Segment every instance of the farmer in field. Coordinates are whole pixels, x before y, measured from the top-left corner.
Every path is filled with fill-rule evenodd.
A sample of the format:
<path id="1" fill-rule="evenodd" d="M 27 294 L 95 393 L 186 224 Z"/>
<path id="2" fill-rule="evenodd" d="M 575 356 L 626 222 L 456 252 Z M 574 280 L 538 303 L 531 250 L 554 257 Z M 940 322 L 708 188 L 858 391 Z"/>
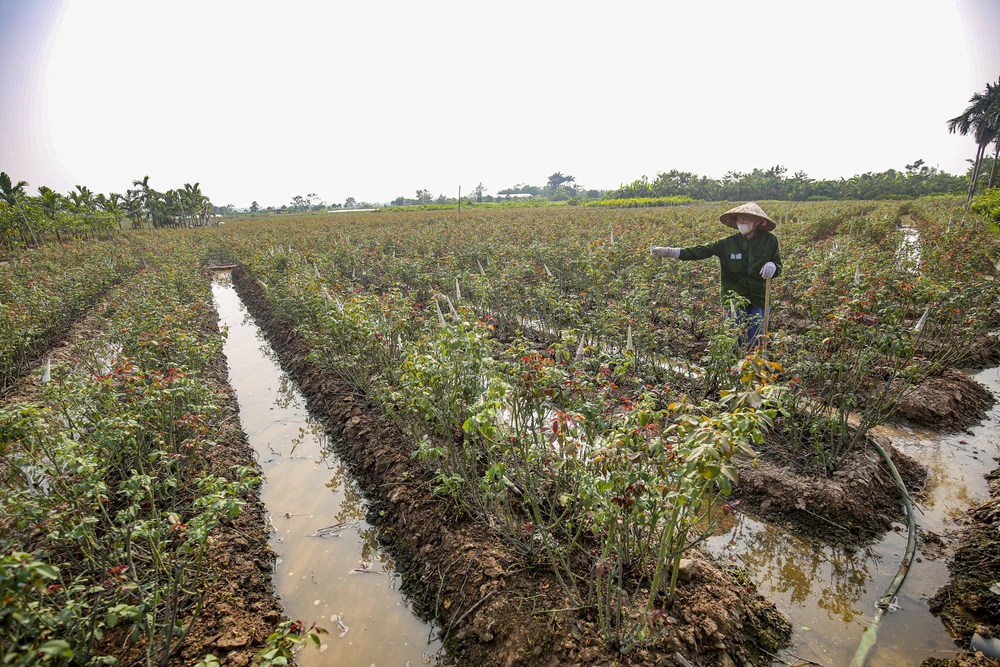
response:
<path id="1" fill-rule="evenodd" d="M 738 232 L 711 243 L 687 248 L 651 247 L 651 255 L 683 260 L 699 260 L 714 256 L 719 258 L 721 267 L 721 293 L 724 304 L 733 293 L 749 301 L 749 305 L 737 311 L 737 321 L 744 330 L 743 341 L 749 349 L 760 342 L 765 314 L 767 280 L 780 275 L 782 267 L 778 240 L 771 232 L 777 224 L 753 201 L 727 211 L 719 217 L 724 226 L 739 230 Z"/>

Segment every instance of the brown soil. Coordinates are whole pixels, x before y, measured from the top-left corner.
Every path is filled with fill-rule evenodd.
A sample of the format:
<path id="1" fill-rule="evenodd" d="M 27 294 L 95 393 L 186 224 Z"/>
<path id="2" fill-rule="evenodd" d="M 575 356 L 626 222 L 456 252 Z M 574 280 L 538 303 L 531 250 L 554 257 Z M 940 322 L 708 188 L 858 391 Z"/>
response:
<path id="1" fill-rule="evenodd" d="M 1000 585 L 1000 470 L 996 470 L 989 476 L 990 500 L 968 511 L 957 549 L 950 565 L 952 579 L 930 599 L 930 611 L 940 616 L 959 646 L 967 647 L 972 636 L 976 631 L 985 636 L 1000 636 L 1000 589 L 992 590 Z M 1000 664 L 999 660 L 987 664 Z"/>
<path id="2" fill-rule="evenodd" d="M 821 539 L 825 542 L 861 543 L 872 541 L 891 528 L 893 521 L 904 521 L 902 498 L 881 456 L 872 448 L 854 453 L 841 469 L 828 476 L 823 468 L 789 446 L 783 438 L 779 423 L 777 432 L 769 435 L 765 443 L 758 448 L 761 455 L 757 468 L 745 463 L 740 467 L 740 482 L 734 494 L 742 503 L 741 508 L 797 533 Z M 879 444 L 888 451 L 904 482 L 911 491 L 922 487 L 927 471 L 918 463 L 880 439 Z"/>
<path id="3" fill-rule="evenodd" d="M 982 420 L 995 401 L 991 392 L 982 385 L 960 371 L 949 369 L 939 376 L 929 378 L 920 384 L 906 391 L 901 398 L 896 415 L 913 424 L 941 431 L 949 431 L 960 430 L 976 424 Z"/>
<path id="4" fill-rule="evenodd" d="M 1000 667 L 1000 660 L 987 657 L 978 652 L 974 653 L 963 654 L 955 658 L 948 659 L 930 658 L 921 663 L 921 667 Z"/>
<path id="5" fill-rule="evenodd" d="M 975 370 L 980 370 L 994 366 L 1000 363 L 1000 332 L 991 331 L 964 350 L 959 363 L 962 367 Z"/>
<path id="6" fill-rule="evenodd" d="M 306 346 L 287 324 L 275 318 L 257 283 L 238 269 L 233 272 L 234 286 L 279 356 L 284 369 L 297 381 L 311 413 L 322 420 L 369 502 L 367 520 L 378 527 L 381 540 L 403 575 L 403 587 L 418 612 L 437 621 L 450 659 L 462 665 L 674 665 L 677 652 L 694 665 L 770 665 L 770 660 L 761 650 L 773 651 L 786 640 L 790 627 L 778 612 L 730 571 L 724 571 L 697 554 L 703 565 L 692 579 L 679 587 L 665 638 L 653 648 L 622 655 L 609 651 L 602 641 L 592 612 L 569 608 L 553 575 L 515 553 L 489 529 L 466 518 L 430 493 L 431 480 L 425 467 L 410 457 L 410 448 L 373 405 L 351 390 L 335 374 L 304 361 Z"/>

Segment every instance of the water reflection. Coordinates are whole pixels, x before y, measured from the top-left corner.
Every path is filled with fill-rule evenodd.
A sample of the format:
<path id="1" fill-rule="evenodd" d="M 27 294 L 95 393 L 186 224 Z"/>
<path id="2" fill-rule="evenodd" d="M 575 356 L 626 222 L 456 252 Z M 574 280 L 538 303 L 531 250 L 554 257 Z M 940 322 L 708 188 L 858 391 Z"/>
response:
<path id="1" fill-rule="evenodd" d="M 347 475 L 342 461 L 325 456 L 323 460 L 327 463 L 332 475 L 325 485 L 333 494 L 340 494 L 340 504 L 333 516 L 336 522 L 348 522 L 359 523 L 365 519 L 364 501 L 360 490 L 352 478 Z"/>
<path id="2" fill-rule="evenodd" d="M 824 548 L 743 515 L 732 530 L 709 541 L 709 550 L 724 559 L 728 559 L 749 569 L 760 589 L 784 598 L 789 607 L 799 607 L 812 603 L 826 612 L 826 618 L 846 625 L 851 623 L 863 613 L 858 603 L 864 594 L 871 579 L 868 573 L 878 560 L 877 555 L 871 552 L 846 549 Z"/>

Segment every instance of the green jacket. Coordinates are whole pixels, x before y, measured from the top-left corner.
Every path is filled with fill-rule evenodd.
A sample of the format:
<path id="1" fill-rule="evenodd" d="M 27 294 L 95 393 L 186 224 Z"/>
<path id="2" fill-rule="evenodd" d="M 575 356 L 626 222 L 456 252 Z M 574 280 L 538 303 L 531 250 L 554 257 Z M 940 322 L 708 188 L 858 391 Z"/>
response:
<path id="1" fill-rule="evenodd" d="M 778 240 L 772 233 L 758 229 L 752 239 L 747 239 L 738 232 L 708 244 L 681 249 L 679 259 L 684 260 L 699 260 L 714 256 L 719 257 L 721 268 L 721 297 L 725 301 L 727 292 L 733 292 L 748 299 L 752 307 L 765 307 L 765 279 L 760 277 L 760 271 L 766 262 L 773 262 L 777 268 L 774 277 L 780 276 L 782 268 Z"/>

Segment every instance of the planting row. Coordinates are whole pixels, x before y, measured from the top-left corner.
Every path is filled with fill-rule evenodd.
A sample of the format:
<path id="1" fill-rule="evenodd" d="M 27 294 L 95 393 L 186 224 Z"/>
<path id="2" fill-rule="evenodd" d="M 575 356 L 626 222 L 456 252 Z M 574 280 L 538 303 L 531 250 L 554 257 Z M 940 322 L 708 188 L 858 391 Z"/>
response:
<path id="1" fill-rule="evenodd" d="M 443 214 L 343 217 L 332 221 L 243 228 L 231 242 L 267 285 L 281 290 L 292 284 L 315 284 L 338 309 L 345 304 L 363 321 L 361 336 L 388 335 L 390 347 L 413 333 L 382 325 L 396 318 L 411 326 L 436 308 L 445 312 L 465 306 L 502 341 L 511 341 L 519 330 L 536 341 L 557 342 L 567 332 L 577 343 L 572 351 L 631 352 L 633 365 L 643 376 L 697 398 L 713 396 L 726 382 L 727 369 L 742 358 L 726 329 L 714 262 L 666 262 L 648 255 L 649 244 L 691 245 L 729 233 L 717 222 L 719 207 L 703 206 L 648 212 L 520 211 L 457 219 Z M 909 385 L 963 361 L 970 350 L 982 355 L 986 333 L 998 325 L 997 285 L 993 278 L 996 240 L 985 231 L 929 220 L 920 222 L 920 232 L 898 230 L 899 203 L 774 204 L 785 270 L 774 283 L 772 348 L 795 395 L 791 405 L 805 425 L 792 433 L 801 446 L 810 446 L 829 472 L 838 468 L 871 426 L 888 417 Z M 846 418 L 855 411 L 866 417 L 861 430 L 847 429 Z"/>
<path id="2" fill-rule="evenodd" d="M 258 479 L 248 456 L 235 452 L 239 434 L 224 426 L 226 396 L 216 380 L 221 343 L 207 280 L 190 263 L 190 253 L 177 252 L 171 260 L 157 261 L 129 277 L 127 287 L 114 290 L 100 318 L 101 336 L 76 342 L 72 360 L 42 368 L 16 388 L 0 412 L 0 598 L 4 601 L 0 615 L 4 664 L 165 664 L 178 654 L 201 613 L 206 596 L 220 576 L 219 529 L 238 518 Z M 102 273 L 80 255 L 81 266 L 66 266 L 66 273 L 82 277 Z M 35 273 L 39 286 L 54 287 L 55 282 Z M 36 255 L 34 269 L 51 268 Z M 102 256 L 103 249 L 79 248 Z M 38 253 L 60 251 L 51 245 Z"/>
<path id="3" fill-rule="evenodd" d="M 143 261 L 147 251 L 140 239 L 130 237 L 113 243 L 95 241 L 69 244 L 50 244 L 40 249 L 23 253 L 0 265 L 0 383 L 0 392 L 8 388 L 53 341 L 64 332 L 76 317 L 90 309 L 111 286 L 125 281 Z"/>

